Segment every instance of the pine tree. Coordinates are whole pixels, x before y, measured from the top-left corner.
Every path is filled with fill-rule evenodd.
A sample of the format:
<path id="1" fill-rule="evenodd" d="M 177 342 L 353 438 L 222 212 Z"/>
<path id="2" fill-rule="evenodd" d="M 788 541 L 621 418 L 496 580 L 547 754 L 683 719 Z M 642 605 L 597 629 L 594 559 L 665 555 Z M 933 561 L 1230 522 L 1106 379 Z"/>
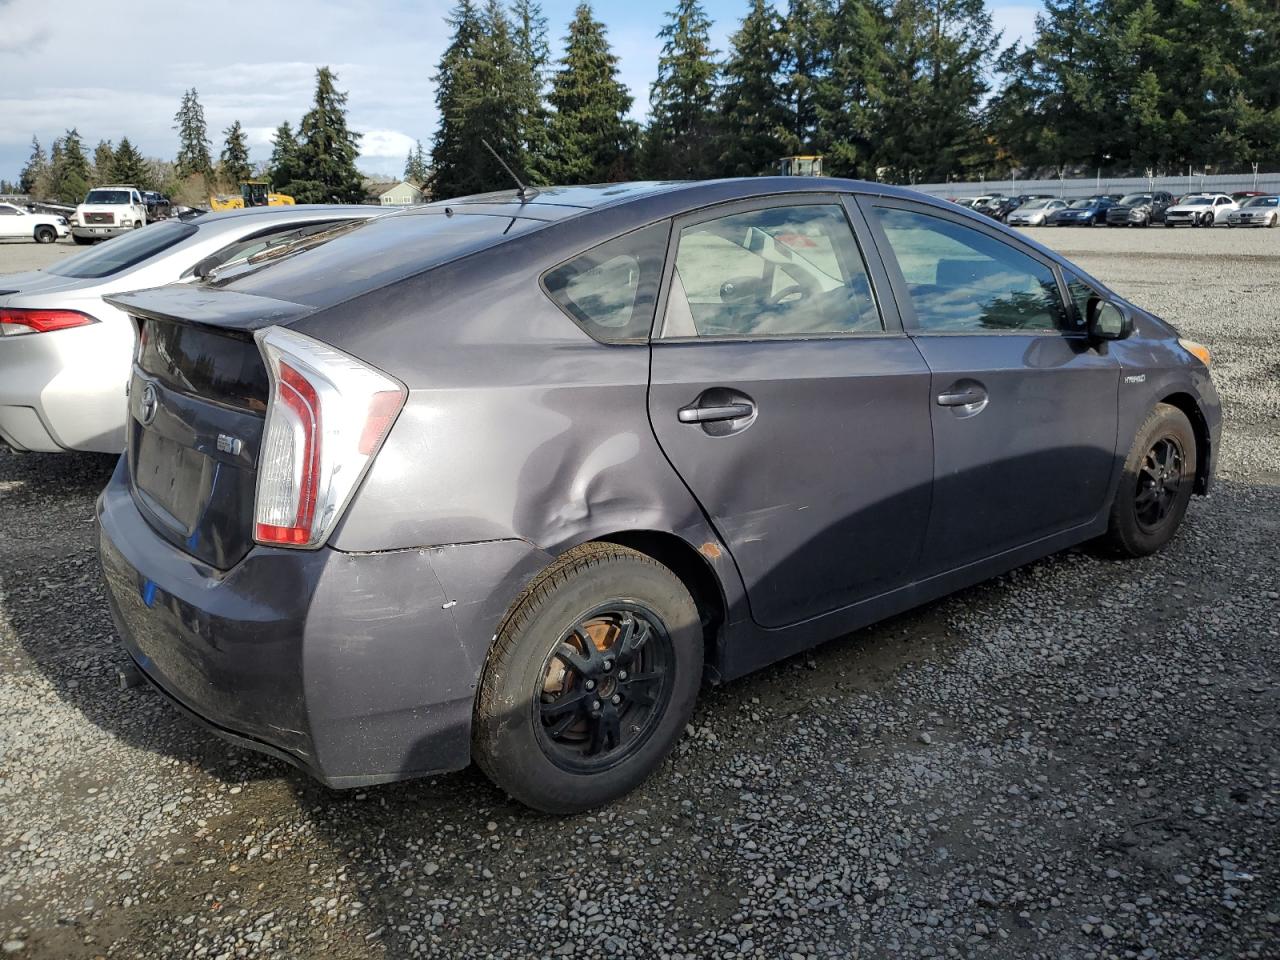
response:
<path id="1" fill-rule="evenodd" d="M 884 54 L 887 31 L 886 13 L 880 0 L 840 0 L 822 24 L 822 39 L 829 56 L 828 69 L 815 86 L 814 99 L 817 126 L 816 145 L 825 157 L 824 172 L 830 175 L 874 179 L 874 155 L 877 147 L 882 103 L 885 95 L 884 80 L 885 72 Z"/>
<path id="2" fill-rule="evenodd" d="M 114 170 L 114 149 L 111 143 L 105 140 L 100 140 L 94 152 L 93 168 L 91 180 L 95 184 L 117 182 Z"/>
<path id="3" fill-rule="evenodd" d="M 565 52 L 552 79 L 549 100 L 555 111 L 551 125 L 551 154 L 555 178 L 562 183 L 604 182 L 627 179 L 631 169 L 637 127 L 626 118 L 633 101 L 628 91 L 617 79 L 618 59 L 611 51 L 603 24 L 594 19 L 590 5 L 584 2 L 577 7 L 565 44 Z"/>
<path id="4" fill-rule="evenodd" d="M 419 139 L 414 147 L 408 154 L 404 171 L 404 180 L 417 186 L 421 186 L 427 179 L 429 175 L 428 165 L 422 143 Z"/>
<path id="5" fill-rule="evenodd" d="M 49 161 L 37 137 L 33 136 L 31 141 L 32 151 L 30 156 L 20 175 L 19 188 L 24 194 L 35 194 L 42 180 L 47 180 L 49 169 Z"/>
<path id="6" fill-rule="evenodd" d="M 470 104 L 475 81 L 477 47 L 484 28 L 479 12 L 471 0 L 460 0 L 445 21 L 454 29 L 450 41 L 443 54 L 433 79 L 436 85 L 436 101 L 440 120 L 434 137 L 432 151 L 432 192 L 434 197 L 447 198 L 471 193 L 475 182 L 472 174 L 482 146 L 473 131 L 470 116 Z"/>
<path id="7" fill-rule="evenodd" d="M 720 95 L 720 109 L 723 119 L 720 141 L 720 167 L 724 176 L 753 176 L 777 172 L 780 158 L 786 154 L 789 113 L 780 74 L 786 53 L 781 20 L 767 0 L 752 0 L 750 10 L 731 40 L 731 50 L 723 68 L 723 84 Z"/>
<path id="8" fill-rule="evenodd" d="M 811 153 L 817 148 L 818 120 L 818 88 L 825 80 L 830 63 L 830 53 L 824 43 L 824 26 L 830 12 L 827 0 L 790 0 L 785 25 L 788 53 L 784 66 L 790 111 L 789 126 L 790 153 Z"/>
<path id="9" fill-rule="evenodd" d="M 252 170 L 246 136 L 238 119 L 224 131 L 225 145 L 220 157 L 220 166 L 219 173 L 228 186 L 234 186 L 252 177 Z"/>
<path id="10" fill-rule="evenodd" d="M 298 157 L 299 146 L 290 123 L 286 121 L 279 125 L 273 137 L 273 149 L 267 168 L 269 178 L 274 188 L 292 196 L 292 184 L 300 178 L 301 172 Z"/>
<path id="11" fill-rule="evenodd" d="M 547 74 L 550 62 L 550 51 L 547 35 L 547 21 L 537 0 L 516 0 L 512 6 L 514 39 L 517 57 L 516 73 L 513 84 L 516 98 L 521 151 L 519 168 L 533 183 L 546 183 L 550 171 L 548 161 L 550 138 L 549 129 L 550 117 L 546 105 Z"/>
<path id="12" fill-rule="evenodd" d="M 981 110 L 988 87 L 987 73 L 994 41 L 991 18 L 981 0 L 898 0 L 889 13 L 881 123 L 876 153 L 880 165 L 888 168 L 892 177 L 901 180 L 913 179 L 938 181 L 975 172 L 990 159 L 981 124 Z"/>
<path id="13" fill-rule="evenodd" d="M 152 185 L 152 172 L 146 160 L 126 136 L 121 138 L 119 145 L 115 151 L 112 168 L 113 172 L 112 176 L 120 183 L 131 183 L 145 189 Z"/>
<path id="14" fill-rule="evenodd" d="M 698 0 L 678 0 L 676 9 L 668 13 L 668 20 L 658 35 L 664 42 L 650 96 L 650 123 L 646 133 L 642 161 L 644 176 L 655 179 L 700 179 L 716 175 L 719 168 L 716 152 L 716 83 L 718 70 L 709 36 L 711 23 Z"/>
<path id="15" fill-rule="evenodd" d="M 356 167 L 360 135 L 348 130 L 345 107 L 347 94 L 336 89 L 337 76 L 325 65 L 317 70 L 314 106 L 304 116 L 300 124 L 297 156 L 301 175 L 291 186 L 290 192 L 298 203 L 320 203 L 324 202 L 357 203 L 364 199 L 364 189 L 362 179 Z"/>
<path id="16" fill-rule="evenodd" d="M 209 176 L 212 168 L 212 163 L 209 150 L 211 143 L 208 138 L 203 108 L 199 103 L 197 91 L 193 88 L 184 93 L 179 110 L 175 116 L 175 127 L 179 136 L 179 149 L 176 162 L 176 170 L 178 178 L 185 178 L 194 175 Z"/>
<path id="17" fill-rule="evenodd" d="M 57 198 L 68 204 L 78 204 L 83 201 L 92 181 L 92 172 L 78 131 L 74 128 L 66 132 L 65 137 L 55 141 L 51 173 L 51 192 Z"/>

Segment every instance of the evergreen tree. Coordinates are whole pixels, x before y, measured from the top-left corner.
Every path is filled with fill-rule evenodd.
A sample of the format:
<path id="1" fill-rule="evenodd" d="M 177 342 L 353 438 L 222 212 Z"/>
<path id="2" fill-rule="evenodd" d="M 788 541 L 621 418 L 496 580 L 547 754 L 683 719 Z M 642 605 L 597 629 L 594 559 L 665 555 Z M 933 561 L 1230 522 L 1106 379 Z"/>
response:
<path id="1" fill-rule="evenodd" d="M 785 23 L 785 31 L 787 56 L 784 67 L 790 112 L 788 127 L 790 153 L 811 153 L 817 149 L 818 121 L 818 89 L 825 80 L 830 63 L 830 53 L 824 42 L 824 27 L 830 12 L 827 0 L 790 0 Z"/>
<path id="2" fill-rule="evenodd" d="M 196 89 L 192 88 L 184 94 L 179 110 L 175 116 L 175 125 L 179 138 L 179 149 L 176 162 L 177 176 L 183 178 L 197 174 L 207 178 L 211 172 L 212 164 L 209 150 L 211 143 L 208 138 L 203 108 L 200 104 Z"/>
<path id="3" fill-rule="evenodd" d="M 220 157 L 220 173 L 222 178 L 228 185 L 233 187 L 252 177 L 252 167 L 250 163 L 247 138 L 238 119 L 224 131 L 225 145 Z"/>
<path id="4" fill-rule="evenodd" d="M 650 96 L 650 123 L 646 133 L 642 162 L 644 176 L 655 179 L 699 179 L 717 175 L 719 167 L 716 151 L 716 82 L 718 70 L 709 37 L 711 22 L 698 0 L 679 0 L 658 35 L 664 42 Z"/>
<path id="5" fill-rule="evenodd" d="M 302 176 L 298 156 L 299 146 L 290 123 L 286 121 L 279 125 L 273 137 L 273 149 L 267 168 L 267 174 L 274 188 L 292 196 L 292 185 Z"/>
<path id="6" fill-rule="evenodd" d="M 637 128 L 626 118 L 633 101 L 628 91 L 617 79 L 618 58 L 611 52 L 603 24 L 596 20 L 588 3 L 582 2 L 577 8 L 566 39 L 564 55 L 552 79 L 549 100 L 555 111 L 551 125 L 551 156 L 556 180 L 563 183 L 605 182 L 628 179 Z"/>
<path id="7" fill-rule="evenodd" d="M 815 86 L 814 95 L 818 147 L 825 157 L 824 172 L 830 175 L 874 179 L 874 161 L 882 118 L 881 107 L 885 97 L 885 46 L 888 31 L 885 10 L 880 0 L 840 0 L 822 24 L 823 43 L 829 55 L 828 69 Z"/>
<path id="8" fill-rule="evenodd" d="M 115 182 L 114 163 L 114 149 L 111 143 L 105 140 L 101 140 L 95 149 L 93 162 L 92 183 L 97 184 Z"/>
<path id="9" fill-rule="evenodd" d="M 65 137 L 55 143 L 51 174 L 51 192 L 57 198 L 68 204 L 78 204 L 83 201 L 92 181 L 92 173 L 89 161 L 84 152 L 82 142 L 77 130 L 73 128 L 65 133 Z"/>
<path id="10" fill-rule="evenodd" d="M 513 84 L 516 98 L 521 152 L 518 168 L 534 183 L 546 183 L 548 175 L 549 133 L 550 118 L 545 100 L 550 57 L 546 19 L 537 0 L 516 0 L 512 7 L 514 36 L 517 58 L 516 72 Z"/>
<path id="11" fill-rule="evenodd" d="M 32 152 L 20 175 L 19 186 L 21 192 L 28 194 L 34 194 L 42 180 L 47 180 L 49 168 L 49 161 L 37 137 L 32 136 Z"/>
<path id="12" fill-rule="evenodd" d="M 485 145 L 485 141 L 518 172 L 522 165 L 523 146 L 520 109 L 524 67 L 510 20 L 499 0 L 487 0 L 483 11 L 478 11 L 469 0 L 462 0 L 449 19 L 455 30 L 439 66 L 437 77 L 437 98 L 441 119 L 433 147 L 431 188 L 434 196 L 444 198 L 513 187 L 510 176 Z"/>
<path id="13" fill-rule="evenodd" d="M 292 184 L 290 192 L 298 203 L 319 203 L 326 202 L 357 203 L 365 199 L 362 179 L 356 167 L 360 135 L 348 130 L 345 107 L 347 94 L 336 89 L 337 76 L 325 65 L 317 70 L 314 106 L 304 116 L 300 124 L 297 157 L 301 172 L 299 178 Z"/>
<path id="14" fill-rule="evenodd" d="M 725 176 L 752 176 L 778 172 L 778 162 L 787 152 L 789 113 L 780 73 L 786 56 L 782 22 L 767 0 L 752 0 L 750 10 L 731 40 L 731 50 L 723 69 L 724 80 L 720 95 L 720 110 L 723 120 L 720 142 L 720 168 Z"/>
<path id="15" fill-rule="evenodd" d="M 146 160 L 127 137 L 122 137 L 113 157 L 112 176 L 118 182 L 135 184 L 141 188 L 148 189 L 153 182 L 152 172 Z"/>
<path id="16" fill-rule="evenodd" d="M 404 172 L 404 180 L 415 185 L 420 186 L 425 183 L 429 175 L 428 162 L 420 139 L 414 148 L 409 151 Z"/>
<path id="17" fill-rule="evenodd" d="M 982 168 L 989 158 L 981 124 L 981 110 L 988 85 L 986 77 L 995 37 L 983 0 L 898 0 L 889 13 L 881 123 L 876 152 L 879 163 L 895 178 L 940 181 L 949 175 L 964 176 Z"/>

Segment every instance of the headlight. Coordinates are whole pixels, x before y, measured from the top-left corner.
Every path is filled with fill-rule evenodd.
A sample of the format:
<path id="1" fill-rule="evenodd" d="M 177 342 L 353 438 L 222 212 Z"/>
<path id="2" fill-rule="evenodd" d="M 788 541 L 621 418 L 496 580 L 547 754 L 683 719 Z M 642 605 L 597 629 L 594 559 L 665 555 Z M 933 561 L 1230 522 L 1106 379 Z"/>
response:
<path id="1" fill-rule="evenodd" d="M 1207 347 L 1200 343 L 1184 339 L 1180 339 L 1176 342 L 1186 351 L 1200 360 L 1208 368 L 1211 362 L 1211 352 Z"/>
<path id="2" fill-rule="evenodd" d="M 59 216 L 57 219 L 58 224 L 63 226 L 68 225 L 68 220 L 64 217 Z"/>

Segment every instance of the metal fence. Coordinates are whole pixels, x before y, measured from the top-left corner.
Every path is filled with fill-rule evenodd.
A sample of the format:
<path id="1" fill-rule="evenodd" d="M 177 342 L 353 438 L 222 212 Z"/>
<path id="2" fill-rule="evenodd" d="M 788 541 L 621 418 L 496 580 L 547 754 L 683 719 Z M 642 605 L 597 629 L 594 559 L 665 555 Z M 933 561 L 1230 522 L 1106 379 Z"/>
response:
<path id="1" fill-rule="evenodd" d="M 1280 173 L 1247 173 L 1230 175 L 1181 175 L 1150 177 L 1106 178 L 1020 179 L 918 184 L 909 185 L 913 189 L 938 197 L 975 197 L 995 193 L 1011 196 L 1026 193 L 1041 193 L 1059 197 L 1076 197 L 1096 194 L 1146 192 L 1164 190 L 1176 196 L 1194 192 L 1217 192 L 1228 193 L 1254 190 L 1280 194 Z"/>

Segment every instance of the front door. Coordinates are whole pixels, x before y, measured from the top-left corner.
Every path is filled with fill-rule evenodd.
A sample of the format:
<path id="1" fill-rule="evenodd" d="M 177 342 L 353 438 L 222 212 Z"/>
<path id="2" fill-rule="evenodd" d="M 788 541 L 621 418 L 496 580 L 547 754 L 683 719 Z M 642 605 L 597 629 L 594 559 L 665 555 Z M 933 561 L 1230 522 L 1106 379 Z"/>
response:
<path id="1" fill-rule="evenodd" d="M 1119 364 L 1086 334 L 1083 312 L 1068 307 L 1053 262 L 1006 234 L 933 207 L 883 199 L 862 202 L 893 282 L 904 323 L 931 370 L 931 411 L 935 458 L 933 508 L 921 566 L 924 575 L 952 569 L 1091 522 L 1103 511 L 1116 453 Z"/>
<path id="2" fill-rule="evenodd" d="M 658 442 L 719 532 L 743 576 L 753 617 L 764 627 L 783 627 L 848 605 L 906 582 L 915 569 L 927 524 L 932 473 L 928 369 L 912 341 L 903 334 L 879 262 L 865 260 L 852 224 L 867 242 L 859 213 L 831 195 L 796 196 L 722 207 L 677 221 L 667 271 L 666 305 L 652 342 L 650 416 Z"/>

